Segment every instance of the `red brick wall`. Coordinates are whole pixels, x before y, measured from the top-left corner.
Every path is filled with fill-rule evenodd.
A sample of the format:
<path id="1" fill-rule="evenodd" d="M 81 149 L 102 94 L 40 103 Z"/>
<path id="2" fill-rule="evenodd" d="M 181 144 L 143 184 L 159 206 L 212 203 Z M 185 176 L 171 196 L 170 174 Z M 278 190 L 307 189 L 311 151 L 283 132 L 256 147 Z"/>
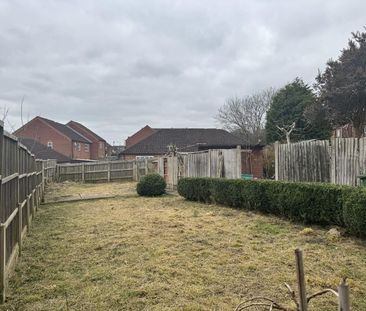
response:
<path id="1" fill-rule="evenodd" d="M 72 158 L 72 143 L 70 139 L 60 133 L 52 127 L 38 118 L 35 118 L 29 122 L 15 132 L 14 135 L 21 137 L 34 139 L 42 144 L 47 145 L 50 140 L 53 144 L 53 149 L 71 158 Z"/>
<path id="2" fill-rule="evenodd" d="M 135 160 L 136 156 L 137 155 L 122 155 L 121 158 L 121 160 Z"/>
<path id="3" fill-rule="evenodd" d="M 251 174 L 256 178 L 263 178 L 263 169 L 264 165 L 262 149 L 260 148 L 255 148 L 251 150 L 243 150 L 241 154 L 242 169 L 242 173 L 247 174 Z"/>
<path id="4" fill-rule="evenodd" d="M 141 129 L 137 132 L 131 136 L 126 139 L 126 148 L 127 148 L 137 143 L 150 135 L 156 131 L 147 125 L 145 127 Z"/>
<path id="5" fill-rule="evenodd" d="M 84 144 L 80 142 L 80 152 L 77 144 L 76 147 L 71 139 L 61 133 L 45 122 L 40 119 L 36 117 L 15 132 L 14 135 L 21 137 L 30 138 L 35 140 L 47 146 L 50 141 L 53 143 L 53 149 L 73 159 L 90 159 L 90 152 L 86 152 Z"/>
<path id="6" fill-rule="evenodd" d="M 91 159 L 90 156 L 90 144 L 79 142 L 73 141 L 72 146 L 73 144 L 73 159 Z M 88 144 L 89 148 L 84 147 Z"/>
<path id="7" fill-rule="evenodd" d="M 252 173 L 255 178 L 263 178 L 263 174 L 264 162 L 262 150 L 261 148 L 254 148 L 252 152 Z"/>
<path id="8" fill-rule="evenodd" d="M 69 126 L 82 135 L 91 141 L 92 143 L 90 147 L 90 159 L 96 160 L 105 158 L 106 152 L 106 147 L 105 142 L 98 139 L 91 133 L 76 123 L 71 121 L 67 125 Z"/>

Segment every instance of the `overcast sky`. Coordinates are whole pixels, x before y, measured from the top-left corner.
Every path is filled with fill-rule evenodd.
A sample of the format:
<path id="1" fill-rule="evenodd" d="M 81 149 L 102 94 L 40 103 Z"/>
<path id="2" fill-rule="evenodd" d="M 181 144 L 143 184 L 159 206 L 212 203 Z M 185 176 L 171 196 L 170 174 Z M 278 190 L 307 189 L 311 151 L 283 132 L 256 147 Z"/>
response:
<path id="1" fill-rule="evenodd" d="M 226 98 L 233 96 L 243 96 L 271 86 L 278 88 L 298 76 L 312 84 L 319 68 L 323 69 L 326 62 L 331 57 L 336 58 L 353 31 L 361 30 L 366 23 L 366 0 L 293 1 L 267 0 L 244 1 L 184 0 L 180 1 L 146 0 L 90 1 L 62 0 L 58 1 L 30 0 L 0 0 L 0 107 L 9 107 L 9 114 L 5 125 L 8 130 L 20 127 L 20 102 L 24 95 L 24 121 L 39 115 L 61 122 L 66 122 L 73 119 L 86 125 L 110 142 L 121 143 L 126 137 L 147 124 L 153 127 L 219 127 L 214 117 Z"/>

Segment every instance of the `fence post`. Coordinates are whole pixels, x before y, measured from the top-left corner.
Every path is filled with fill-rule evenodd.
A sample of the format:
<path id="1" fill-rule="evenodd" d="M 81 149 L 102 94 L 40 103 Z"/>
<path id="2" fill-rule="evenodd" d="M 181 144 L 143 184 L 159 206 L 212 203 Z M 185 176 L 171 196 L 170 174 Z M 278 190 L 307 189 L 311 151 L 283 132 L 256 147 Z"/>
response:
<path id="1" fill-rule="evenodd" d="M 18 228 L 18 240 L 19 252 L 19 256 L 21 256 L 22 250 L 22 230 L 23 226 L 22 221 L 22 212 L 23 208 L 21 204 L 18 203 Z"/>
<path id="2" fill-rule="evenodd" d="M 4 122 L 0 121 L 0 302 L 5 302 L 6 278 L 6 274 L 5 276 L 6 270 L 6 227 L 1 223 L 5 221 L 5 219 L 3 216 L 3 212 L 4 210 L 1 204 L 3 194 L 2 183 L 3 168 L 2 167 L 3 145 L 3 123 Z"/>
<path id="3" fill-rule="evenodd" d="M 345 278 L 340 285 L 338 287 L 339 308 L 338 310 L 341 311 L 350 311 L 350 304 L 349 291 L 349 287 L 346 283 L 346 282 Z"/>
<path id="4" fill-rule="evenodd" d="M 81 168 L 82 182 L 85 182 L 85 165 L 83 162 Z"/>
<path id="5" fill-rule="evenodd" d="M 241 147 L 239 144 L 237 147 L 237 178 L 241 179 Z"/>
<path id="6" fill-rule="evenodd" d="M 27 231 L 29 230 L 30 224 L 30 199 L 29 195 L 27 195 L 26 204 L 26 211 L 27 227 Z"/>
<path id="7" fill-rule="evenodd" d="M 6 228 L 4 224 L 0 224 L 0 287 L 1 303 L 5 302 L 6 293 Z"/>
<path id="8" fill-rule="evenodd" d="M 145 161 L 145 175 L 148 175 L 148 160 L 146 157 L 144 161 Z"/>
<path id="9" fill-rule="evenodd" d="M 210 148 L 208 151 L 208 156 L 207 154 L 208 158 L 208 164 L 207 162 L 208 171 L 207 173 L 208 177 L 211 177 L 211 152 L 212 152 Z"/>
<path id="10" fill-rule="evenodd" d="M 307 311 L 307 301 L 306 290 L 305 279 L 303 261 L 303 255 L 302 250 L 298 249 L 295 250 L 296 264 L 297 277 L 299 296 L 299 303 L 300 311 Z"/>
<path id="11" fill-rule="evenodd" d="M 45 188 L 45 162 L 46 161 L 42 160 L 42 181 L 41 185 L 42 189 L 42 202 L 43 200 L 43 195 Z"/>
<path id="12" fill-rule="evenodd" d="M 277 140 L 274 145 L 275 153 L 275 180 L 279 180 L 279 143 Z"/>
<path id="13" fill-rule="evenodd" d="M 107 167 L 108 171 L 107 169 L 107 181 L 110 182 L 111 180 L 111 164 L 112 163 L 108 162 Z"/>
<path id="14" fill-rule="evenodd" d="M 18 224 L 17 239 L 19 251 L 19 256 L 21 256 L 22 246 L 22 215 L 20 205 L 20 181 L 19 177 L 20 173 L 20 147 L 19 142 L 18 140 L 17 144 L 16 171 L 18 172 L 17 183 L 17 190 L 16 188 L 17 193 L 16 194 L 17 198 L 18 214 Z"/>
<path id="15" fill-rule="evenodd" d="M 133 163 L 133 181 L 138 181 L 137 168 L 137 160 L 134 160 Z"/>

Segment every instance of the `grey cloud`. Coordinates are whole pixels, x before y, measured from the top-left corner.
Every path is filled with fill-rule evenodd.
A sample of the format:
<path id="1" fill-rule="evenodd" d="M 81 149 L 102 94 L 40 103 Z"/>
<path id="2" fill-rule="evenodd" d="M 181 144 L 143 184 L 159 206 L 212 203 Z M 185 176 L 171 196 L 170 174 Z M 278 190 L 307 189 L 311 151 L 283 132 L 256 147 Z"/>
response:
<path id="1" fill-rule="evenodd" d="M 64 122 L 72 119 L 80 121 L 111 141 L 120 142 L 130 134 L 147 124 L 157 127 L 208 127 L 217 125 L 214 119 L 217 109 L 229 96 L 242 96 L 270 86 L 279 87 L 299 75 L 311 84 L 319 68 L 323 68 L 328 58 L 335 57 L 346 44 L 351 32 L 362 29 L 364 22 L 365 2 L 360 0 L 294 1 L 241 1 L 237 0 L 219 1 L 206 0 L 200 1 L 159 0 L 153 1 L 116 0 L 98 1 L 77 0 L 73 1 L 41 1 L 1 0 L 0 5 L 0 106 L 8 106 L 10 110 L 9 122 L 16 127 L 20 126 L 20 99 L 25 95 L 24 114 L 32 117 L 38 114 Z"/>

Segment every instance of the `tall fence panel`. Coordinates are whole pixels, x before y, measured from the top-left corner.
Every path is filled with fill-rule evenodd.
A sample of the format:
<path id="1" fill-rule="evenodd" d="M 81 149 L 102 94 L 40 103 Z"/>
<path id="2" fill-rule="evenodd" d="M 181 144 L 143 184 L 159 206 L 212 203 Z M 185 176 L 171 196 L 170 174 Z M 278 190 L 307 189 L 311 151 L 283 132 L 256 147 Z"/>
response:
<path id="1" fill-rule="evenodd" d="M 360 182 L 359 175 L 366 174 L 366 138 L 356 139 L 358 138 L 334 138 L 330 143 L 326 140 L 322 141 L 308 141 L 289 144 L 275 144 L 275 167 L 277 180 L 309 182 L 330 182 L 336 184 L 357 186 Z"/>
<path id="2" fill-rule="evenodd" d="M 23 146 L 19 143 L 16 137 L 3 131 L 3 124 L 0 122 L 0 224 L 0 300 L 5 302 L 7 283 L 8 279 L 16 260 L 17 256 L 21 254 L 23 237 L 40 203 L 43 196 L 44 188 L 44 161 L 35 159 L 33 155 Z"/>
<path id="3" fill-rule="evenodd" d="M 166 179 L 168 189 L 175 189 L 177 185 L 179 178 L 186 177 L 204 177 L 227 178 L 233 179 L 241 177 L 241 148 L 236 148 L 234 149 L 219 149 L 196 152 L 188 153 L 179 153 L 174 156 L 166 156 L 158 158 L 157 163 L 158 163 L 157 172 Z"/>
<path id="4" fill-rule="evenodd" d="M 291 181 L 318 182 L 330 182 L 330 174 L 329 167 L 330 163 L 329 150 L 329 141 L 305 141 L 291 144 L 276 144 L 275 148 L 276 158 L 275 162 L 276 170 L 276 179 L 280 180 Z"/>
<path id="5" fill-rule="evenodd" d="M 366 137 L 359 139 L 359 171 L 361 175 L 366 175 Z"/>

